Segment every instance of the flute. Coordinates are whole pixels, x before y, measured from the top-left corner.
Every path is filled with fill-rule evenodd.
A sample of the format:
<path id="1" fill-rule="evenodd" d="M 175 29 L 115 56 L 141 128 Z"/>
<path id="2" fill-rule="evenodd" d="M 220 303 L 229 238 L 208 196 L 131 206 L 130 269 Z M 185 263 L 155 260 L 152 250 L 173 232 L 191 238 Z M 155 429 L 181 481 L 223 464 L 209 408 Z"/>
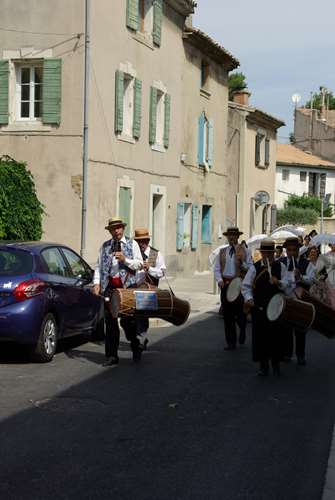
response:
<path id="1" fill-rule="evenodd" d="M 269 274 L 269 278 L 271 284 L 271 277 L 272 275 L 270 263 L 268 258 L 266 258 L 268 272 Z"/>

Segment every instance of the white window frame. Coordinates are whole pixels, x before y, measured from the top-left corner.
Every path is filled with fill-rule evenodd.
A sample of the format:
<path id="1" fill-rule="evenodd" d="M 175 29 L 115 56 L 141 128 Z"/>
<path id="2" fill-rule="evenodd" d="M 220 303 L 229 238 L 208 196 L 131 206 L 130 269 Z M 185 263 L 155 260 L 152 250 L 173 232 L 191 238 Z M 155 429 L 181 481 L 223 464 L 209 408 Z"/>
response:
<path id="1" fill-rule="evenodd" d="M 137 142 L 133 136 L 134 114 L 135 88 L 135 79 L 137 75 L 136 71 L 130 62 L 126 62 L 119 65 L 119 70 L 123 72 L 124 76 L 123 99 L 123 126 L 122 133 L 119 133 L 117 136 L 119 140 L 130 143 L 134 144 Z M 127 81 L 127 87 L 126 84 L 126 79 Z"/>
<path id="2" fill-rule="evenodd" d="M 15 72 L 15 121 L 20 122 L 38 122 L 42 123 L 42 116 L 36 117 L 34 116 L 35 100 L 35 81 L 33 77 L 35 74 L 35 68 L 43 68 L 43 64 L 32 61 L 24 61 L 20 62 L 14 62 Z M 30 89 L 29 101 L 29 117 L 22 117 L 21 112 L 21 107 L 22 99 L 21 101 L 22 77 L 22 69 L 30 69 L 30 81 L 29 85 Z M 40 101 L 42 107 L 42 95 Z M 43 76 L 42 80 L 41 89 L 43 84 Z M 42 109 L 40 114 L 42 115 Z"/>
<path id="3" fill-rule="evenodd" d="M 156 131 L 155 135 L 156 139 L 155 144 L 152 145 L 152 150 L 158 151 L 166 154 L 166 149 L 164 146 L 164 139 L 165 117 L 165 95 L 167 94 L 167 90 L 164 84 L 160 81 L 154 81 L 153 86 L 157 91 L 157 96 L 156 119 Z"/>

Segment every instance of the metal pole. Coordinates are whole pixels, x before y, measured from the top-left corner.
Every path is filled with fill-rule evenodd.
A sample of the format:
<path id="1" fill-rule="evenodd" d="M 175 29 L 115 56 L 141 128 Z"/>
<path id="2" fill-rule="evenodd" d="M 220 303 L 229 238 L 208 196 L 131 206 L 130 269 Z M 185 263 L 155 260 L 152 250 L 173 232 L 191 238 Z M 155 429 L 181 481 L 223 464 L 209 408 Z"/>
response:
<path id="1" fill-rule="evenodd" d="M 323 234 L 324 218 L 324 199 L 322 196 L 321 201 L 321 211 L 320 228 L 320 233 Z"/>
<path id="2" fill-rule="evenodd" d="M 83 166 L 82 175 L 83 179 L 82 198 L 82 207 L 81 230 L 81 243 L 80 254 L 84 256 L 86 248 L 87 211 L 88 171 L 88 123 L 89 101 L 89 88 L 90 66 L 90 0 L 85 0 L 85 63 L 84 86 L 84 99 L 83 122 Z"/>

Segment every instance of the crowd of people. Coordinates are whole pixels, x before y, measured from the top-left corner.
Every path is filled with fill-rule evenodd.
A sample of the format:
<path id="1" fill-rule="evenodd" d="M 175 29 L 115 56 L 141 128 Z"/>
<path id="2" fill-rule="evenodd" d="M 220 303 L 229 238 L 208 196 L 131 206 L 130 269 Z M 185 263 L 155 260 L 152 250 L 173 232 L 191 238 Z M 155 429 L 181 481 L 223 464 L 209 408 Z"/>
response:
<path id="1" fill-rule="evenodd" d="M 214 267 L 214 275 L 221 292 L 221 309 L 224 321 L 227 351 L 234 351 L 238 344 L 245 344 L 247 317 L 251 315 L 252 329 L 252 359 L 259 364 L 259 376 L 268 376 L 271 364 L 273 375 L 280 375 L 280 365 L 281 361 L 290 362 L 295 352 L 298 365 L 302 366 L 306 365 L 306 329 L 303 325 L 292 327 L 290 322 L 270 321 L 267 312 L 268 305 L 276 293 L 295 300 L 299 297 L 299 290 L 305 290 L 319 301 L 335 311 L 335 244 L 330 245 L 330 250 L 322 255 L 320 247 L 311 245 L 312 238 L 317 234 L 315 230 L 304 237 L 290 237 L 281 245 L 276 245 L 272 239 L 263 239 L 253 257 L 244 241 L 240 245 L 238 241 L 242 233 L 237 227 L 230 227 L 223 233 L 227 238 L 229 244 L 218 253 Z M 241 279 L 241 289 L 235 301 L 229 300 L 229 290 L 237 276 Z"/>

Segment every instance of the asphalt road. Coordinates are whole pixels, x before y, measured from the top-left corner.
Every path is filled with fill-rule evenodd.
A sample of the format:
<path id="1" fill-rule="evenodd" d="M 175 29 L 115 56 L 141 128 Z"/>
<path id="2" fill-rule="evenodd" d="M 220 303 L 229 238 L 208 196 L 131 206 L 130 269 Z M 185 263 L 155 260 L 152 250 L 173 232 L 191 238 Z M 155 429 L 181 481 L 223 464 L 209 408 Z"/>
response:
<path id="1" fill-rule="evenodd" d="M 2 348 L 0 358 L 0 499 L 5 500 L 61 500 L 65 499 L 138 500 L 321 500 L 335 411 L 335 342 L 311 332 L 308 339 L 308 366 L 298 368 L 295 364 L 285 365 L 282 378 L 261 379 L 255 376 L 255 367 L 250 360 L 250 346 L 246 345 L 235 352 L 223 352 L 223 320 L 210 313 L 180 329 L 168 328 L 156 329 L 151 336 L 154 341 L 139 366 L 133 364 L 127 344 L 122 344 L 121 365 L 108 369 L 102 368 L 103 346 L 87 343 L 66 343 L 50 365 L 27 364 L 23 354 Z"/>

